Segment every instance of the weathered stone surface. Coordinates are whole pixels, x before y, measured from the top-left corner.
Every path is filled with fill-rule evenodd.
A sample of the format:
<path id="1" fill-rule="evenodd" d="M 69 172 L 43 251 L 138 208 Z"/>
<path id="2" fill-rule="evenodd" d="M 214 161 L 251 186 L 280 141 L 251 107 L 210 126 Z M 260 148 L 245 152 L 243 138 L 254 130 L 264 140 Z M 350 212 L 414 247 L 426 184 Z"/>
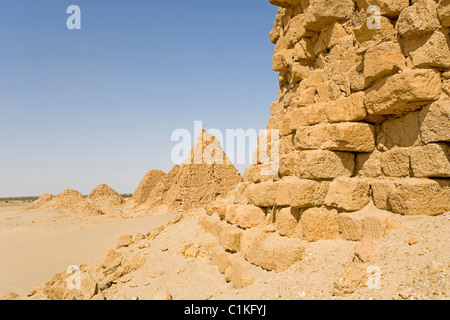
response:
<path id="1" fill-rule="evenodd" d="M 407 111 L 413 111 L 428 103 L 438 99 L 441 93 L 441 82 L 439 73 L 433 70 L 421 69 L 415 70 L 408 70 L 380 81 L 366 91 L 365 101 L 365 105 L 369 114 L 381 115 L 392 114 L 401 114 Z"/>
<path id="2" fill-rule="evenodd" d="M 400 45 L 396 42 L 391 41 L 389 42 L 383 42 L 374 47 L 368 49 L 365 54 L 364 59 L 364 75 L 367 80 L 374 81 L 387 75 L 395 73 L 406 68 L 405 58 L 401 50 Z"/>
<path id="3" fill-rule="evenodd" d="M 327 190 L 328 186 L 327 182 L 322 183 L 311 180 L 304 179 L 300 179 L 296 177 L 286 177 L 278 183 L 278 187 L 276 193 L 276 202 L 277 206 L 288 206 L 296 208 L 305 208 L 315 206 L 322 206 Z"/>
<path id="4" fill-rule="evenodd" d="M 228 269 L 229 275 L 229 279 L 233 284 L 234 289 L 241 289 L 251 285 L 255 282 L 258 277 L 258 271 L 256 267 L 251 265 L 246 261 L 239 255 L 233 254 L 228 257 L 230 264 L 229 271 Z"/>
<path id="5" fill-rule="evenodd" d="M 285 7 L 297 6 L 301 4 L 301 0 L 269 0 L 270 3 L 274 5 L 279 6 L 284 8 Z"/>
<path id="6" fill-rule="evenodd" d="M 282 236 L 292 237 L 297 238 L 301 237 L 301 231 L 299 227 L 299 221 L 301 213 L 299 209 L 287 207 L 282 209 L 277 212 L 275 218 L 276 228 L 279 234 Z"/>
<path id="7" fill-rule="evenodd" d="M 120 237 L 119 240 L 117 247 L 119 248 L 122 247 L 127 247 L 133 243 L 133 237 L 130 235 L 124 235 Z"/>
<path id="8" fill-rule="evenodd" d="M 377 207 L 384 210 L 389 210 L 395 213 L 406 215 L 436 215 L 441 214 L 450 210 L 450 188 L 447 186 L 442 186 L 436 181 L 429 179 L 423 179 L 414 178 L 410 179 L 386 180 L 371 181 L 374 202 Z"/>
<path id="9" fill-rule="evenodd" d="M 354 293 L 357 288 L 365 285 L 368 279 L 369 274 L 367 272 L 367 265 L 362 263 L 356 262 L 350 262 L 345 268 L 341 276 L 335 281 L 333 289 L 333 295 L 338 296 Z"/>
<path id="10" fill-rule="evenodd" d="M 228 224 L 224 224 L 221 229 L 219 237 L 220 242 L 225 249 L 231 252 L 236 252 L 240 251 L 241 245 L 241 239 L 243 234 L 243 230 L 236 227 Z"/>
<path id="11" fill-rule="evenodd" d="M 313 150 L 309 151 L 298 151 L 280 157 L 280 176 L 296 176 L 302 179 L 333 179 L 339 177 L 347 177 L 352 175 L 355 165 L 355 155 L 347 152 L 336 152 L 324 150 Z"/>
<path id="12" fill-rule="evenodd" d="M 427 177 L 446 178 L 450 177 L 450 147 L 445 144 L 430 144 L 425 146 L 413 148 L 411 151 L 411 167 L 414 177 Z"/>
<path id="13" fill-rule="evenodd" d="M 372 152 L 375 148 L 374 127 L 365 123 L 360 123 L 344 122 L 346 123 L 341 123 L 298 128 L 295 137 L 295 147 L 301 149 L 321 149 L 341 151 L 366 152 Z"/>
<path id="14" fill-rule="evenodd" d="M 436 31 L 429 35 L 425 35 L 418 39 L 414 38 L 408 41 L 404 41 L 404 49 L 411 61 L 411 66 L 415 68 L 425 68 L 429 67 L 444 68 L 450 68 L 450 57 L 449 40 L 443 32 Z"/>
<path id="15" fill-rule="evenodd" d="M 365 240 L 360 243 L 356 246 L 355 247 L 355 256 L 359 258 L 362 262 L 374 263 L 376 261 L 377 257 L 376 247 L 375 243 L 371 240 Z"/>
<path id="16" fill-rule="evenodd" d="M 288 71 L 290 66 L 292 65 L 294 52 L 292 49 L 285 49 L 279 51 L 274 54 L 273 59 L 273 70 L 277 72 L 279 72 Z"/>
<path id="17" fill-rule="evenodd" d="M 321 26 L 328 24 L 334 21 L 339 21 L 346 20 L 350 19 L 353 13 L 355 6 L 354 2 L 350 0 L 342 0 L 338 1 L 334 0 L 311 0 L 309 6 L 305 12 L 306 18 L 306 28 L 312 30 L 320 30 Z"/>
<path id="18" fill-rule="evenodd" d="M 225 224 L 217 215 L 211 216 L 204 215 L 199 217 L 198 220 L 199 225 L 207 232 L 217 237 L 219 237 L 221 230 L 222 226 Z"/>
<path id="19" fill-rule="evenodd" d="M 364 92 L 360 92 L 347 97 L 341 98 L 333 102 L 325 103 L 325 113 L 327 118 L 329 122 L 333 123 L 337 122 L 356 121 L 364 120 L 367 116 L 367 112 L 364 103 Z"/>
<path id="20" fill-rule="evenodd" d="M 385 152 L 382 155 L 382 170 L 384 174 L 389 177 L 410 177 L 410 157 L 411 149 L 407 148 L 396 148 Z"/>
<path id="21" fill-rule="evenodd" d="M 257 184 L 251 185 L 246 189 L 244 193 L 248 200 L 250 204 L 260 207 L 271 207 L 276 205 L 276 192 L 279 184 L 272 182 L 264 182 Z"/>
<path id="22" fill-rule="evenodd" d="M 336 22 L 332 22 L 329 26 L 323 29 L 318 39 L 314 44 L 314 53 L 316 56 L 325 51 L 335 46 L 339 41 L 339 39 L 347 35 L 347 34 L 344 28 L 340 23 Z"/>
<path id="23" fill-rule="evenodd" d="M 366 179 L 354 178 L 338 178 L 331 182 L 329 188 L 325 201 L 325 205 L 347 211 L 356 211 L 365 207 L 370 202 L 369 193 L 370 186 Z"/>
<path id="24" fill-rule="evenodd" d="M 420 130 L 422 139 L 424 143 L 439 142 L 450 142 L 450 100 L 446 100 L 442 101 L 438 101 L 429 106 L 427 106 L 421 111 L 420 116 L 420 124 L 421 122 Z"/>
<path id="25" fill-rule="evenodd" d="M 325 112 L 326 103 L 319 103 L 307 107 L 297 108 L 292 110 L 287 113 L 283 120 L 283 124 L 280 131 L 280 135 L 287 135 L 292 133 L 299 128 L 325 122 L 328 122 Z"/>
<path id="26" fill-rule="evenodd" d="M 277 179 L 279 177 L 275 174 L 267 174 L 270 173 L 270 168 L 271 164 L 264 164 L 262 165 L 254 165 L 246 169 L 244 175 L 244 181 L 247 182 L 257 183 L 267 181 L 272 181 Z"/>
<path id="27" fill-rule="evenodd" d="M 304 239 L 311 242 L 326 239 L 335 239 L 339 237 L 338 213 L 336 209 L 329 210 L 325 208 L 311 208 L 303 212 L 300 219 L 300 226 L 301 224 Z"/>
<path id="28" fill-rule="evenodd" d="M 442 25 L 446 27 L 450 27 L 450 0 L 440 0 L 438 4 L 438 9 L 437 7 L 438 12 L 438 16 L 440 21 Z"/>
<path id="29" fill-rule="evenodd" d="M 299 239 L 294 239 L 285 237 L 281 237 L 275 234 L 263 233 L 259 230 L 255 229 L 250 229 L 245 231 L 242 240 L 242 250 L 241 252 L 246 260 L 269 271 L 274 270 L 278 272 L 281 272 L 289 268 L 289 267 L 302 259 L 304 248 L 305 250 L 306 243 Z"/>
<path id="30" fill-rule="evenodd" d="M 440 23 L 437 16 L 437 5 L 435 1 L 431 0 L 417 0 L 416 3 L 402 11 L 398 19 L 398 31 L 400 35 L 405 37 L 420 36 L 429 33 L 431 33 L 439 27 Z"/>
<path id="31" fill-rule="evenodd" d="M 226 214 L 225 218 L 229 223 L 234 224 L 244 229 L 258 226 L 260 224 L 265 221 L 265 212 L 261 208 L 251 205 L 229 205 L 226 210 Z"/>
<path id="32" fill-rule="evenodd" d="M 420 110 L 415 112 L 411 112 L 399 118 L 387 120 L 381 125 L 381 129 L 377 135 L 377 144 L 383 144 L 386 148 L 391 149 L 395 147 L 408 147 L 421 145 L 420 114 Z"/>
<path id="33" fill-rule="evenodd" d="M 376 240 L 382 238 L 386 233 L 388 226 L 388 221 L 392 216 L 390 213 L 381 211 L 374 211 L 374 212 L 362 210 L 358 212 L 353 212 L 341 213 L 338 218 L 341 234 L 344 239 L 352 241 L 371 240 Z"/>
<path id="34" fill-rule="evenodd" d="M 391 20 L 381 15 L 380 25 L 381 29 L 369 29 L 366 22 L 366 15 L 364 15 L 364 20 L 362 20 L 360 24 L 353 29 L 353 33 L 357 42 L 363 45 L 363 48 L 368 48 L 374 46 L 383 41 L 397 41 L 397 33 Z"/>
<path id="35" fill-rule="evenodd" d="M 398 17 L 401 11 L 409 6 L 409 0 L 356 0 L 359 9 L 362 9 L 367 12 L 367 8 L 371 5 L 375 5 L 379 7 L 381 15 L 391 18 L 395 18 Z"/>
<path id="36" fill-rule="evenodd" d="M 358 153 L 356 157 L 356 168 L 357 176 L 362 177 L 369 177 L 373 178 L 378 177 L 382 175 L 382 155 L 380 151 L 376 150 L 371 153 Z"/>

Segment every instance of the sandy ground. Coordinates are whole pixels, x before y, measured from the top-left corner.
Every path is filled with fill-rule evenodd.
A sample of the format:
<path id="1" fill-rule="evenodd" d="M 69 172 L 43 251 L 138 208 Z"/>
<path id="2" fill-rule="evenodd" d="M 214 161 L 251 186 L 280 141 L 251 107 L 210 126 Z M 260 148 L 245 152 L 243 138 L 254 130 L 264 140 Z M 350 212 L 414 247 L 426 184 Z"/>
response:
<path id="1" fill-rule="evenodd" d="M 56 212 L 24 211 L 24 205 L 16 204 L 0 204 L 0 292 L 11 291 L 24 295 L 37 285 L 48 280 L 55 273 L 65 269 L 70 265 L 91 264 L 104 256 L 108 249 L 114 248 L 119 237 L 124 234 L 145 233 L 170 220 L 171 216 L 156 216 L 126 220 L 122 220 L 118 217 L 98 216 L 81 216 L 62 214 Z"/>

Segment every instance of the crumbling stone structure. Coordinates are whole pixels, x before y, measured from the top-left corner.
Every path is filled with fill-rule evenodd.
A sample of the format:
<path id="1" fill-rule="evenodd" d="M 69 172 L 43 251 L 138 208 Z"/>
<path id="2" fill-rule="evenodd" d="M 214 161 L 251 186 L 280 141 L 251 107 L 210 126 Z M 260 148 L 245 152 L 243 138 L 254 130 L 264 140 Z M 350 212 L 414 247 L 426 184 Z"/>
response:
<path id="1" fill-rule="evenodd" d="M 279 73 L 279 89 L 277 99 L 271 106 L 267 130 L 279 129 L 279 171 L 272 175 L 263 174 L 263 169 L 278 159 L 257 159 L 258 163 L 245 171 L 244 182 L 236 188 L 233 204 L 226 200 L 209 205 L 208 215 L 199 219 L 205 229 L 218 236 L 227 252 L 242 254 L 247 261 L 268 270 L 283 270 L 300 259 L 306 241 L 341 238 L 354 241 L 379 238 L 396 225 L 392 219 L 396 215 L 437 215 L 450 211 L 450 51 L 449 47 L 450 25 L 450 0 L 370 0 L 268 0 L 280 7 L 269 39 L 275 44 L 272 68 Z M 366 12 L 370 4 L 378 6 L 381 16 L 374 17 Z M 379 30 L 370 24 L 373 18 L 379 19 Z"/>

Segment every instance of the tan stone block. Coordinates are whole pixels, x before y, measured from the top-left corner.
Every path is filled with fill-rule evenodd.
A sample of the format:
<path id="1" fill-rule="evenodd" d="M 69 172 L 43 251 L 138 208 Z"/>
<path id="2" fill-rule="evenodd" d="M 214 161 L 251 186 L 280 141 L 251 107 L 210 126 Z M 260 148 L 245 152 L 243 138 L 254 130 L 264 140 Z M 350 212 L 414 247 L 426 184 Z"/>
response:
<path id="1" fill-rule="evenodd" d="M 244 229 L 258 226 L 265 221 L 266 216 L 264 210 L 258 207 L 251 205 L 231 205 L 227 207 L 226 214 L 225 218 L 229 223 L 234 224 Z"/>
<path id="2" fill-rule="evenodd" d="M 368 49 L 365 54 L 364 59 L 364 76 L 369 81 L 374 81 L 387 75 L 395 73 L 406 68 L 406 62 L 400 46 L 397 42 L 391 41 L 389 42 L 383 42 L 374 47 Z"/>
<path id="3" fill-rule="evenodd" d="M 250 204 L 260 207 L 271 207 L 276 206 L 276 193 L 278 186 L 278 184 L 274 182 L 262 182 L 264 183 L 255 184 L 248 186 L 244 193 L 248 200 Z"/>
<path id="4" fill-rule="evenodd" d="M 295 147 L 299 149 L 320 149 L 342 151 L 365 152 L 372 152 L 375 148 L 374 127 L 365 123 L 358 123 L 346 122 L 343 123 L 320 125 L 309 127 L 298 127 L 295 137 Z"/>
<path id="5" fill-rule="evenodd" d="M 440 23 L 437 16 L 437 5 L 435 1 L 431 0 L 417 0 L 416 3 L 402 11 L 398 19 L 397 25 L 398 31 L 401 36 L 408 37 L 417 37 L 429 33 L 431 33 L 439 27 Z"/>
<path id="6" fill-rule="evenodd" d="M 344 239 L 352 241 L 371 240 L 376 240 L 384 237 L 388 229 L 388 222 L 393 215 L 384 211 L 378 211 L 374 210 L 373 212 L 365 211 L 341 213 L 338 218 L 341 234 Z"/>
<path id="7" fill-rule="evenodd" d="M 438 4 L 438 9 L 437 7 L 438 15 L 439 19 L 441 23 L 444 27 L 450 27 L 450 0 L 440 0 Z"/>
<path id="8" fill-rule="evenodd" d="M 347 35 L 347 34 L 343 26 L 340 23 L 334 22 L 327 27 L 322 30 L 318 39 L 314 44 L 314 53 L 316 56 L 328 49 L 330 49 L 339 42 L 339 39 Z"/>
<path id="9" fill-rule="evenodd" d="M 422 139 L 424 143 L 439 142 L 450 142 L 450 100 L 446 100 L 442 101 L 438 101 L 434 103 L 429 106 L 424 107 L 420 113 L 420 121 L 421 125 L 420 130 Z"/>
<path id="10" fill-rule="evenodd" d="M 417 68 L 425 68 L 429 67 L 440 68 L 450 68 L 450 56 L 449 41 L 445 34 L 439 31 L 436 31 L 432 34 L 423 36 L 419 39 L 415 38 L 404 42 L 403 45 L 405 52 L 410 58 L 412 67 Z"/>
<path id="11" fill-rule="evenodd" d="M 382 157 L 382 153 L 378 150 L 374 150 L 374 152 L 370 153 L 358 153 L 356 157 L 356 168 L 357 176 L 362 177 L 378 177 L 382 175 L 382 160 L 381 162 Z"/>
<path id="12" fill-rule="evenodd" d="M 218 255 L 217 264 L 219 272 L 220 272 L 223 274 L 225 274 L 226 270 L 231 266 L 230 259 L 231 254 L 227 252 L 222 250 Z"/>
<path id="13" fill-rule="evenodd" d="M 303 231 L 303 235 L 304 239 L 311 242 L 320 240 L 329 239 L 335 239 L 339 237 L 339 233 L 338 214 L 337 210 L 329 210 L 325 208 L 311 208 L 302 213 L 300 220 L 300 224 Z"/>
<path id="14" fill-rule="evenodd" d="M 285 49 L 279 51 L 274 54 L 273 59 L 273 70 L 277 72 L 279 72 L 288 71 L 290 67 L 292 64 L 294 52 L 292 49 Z"/>
<path id="15" fill-rule="evenodd" d="M 421 145 L 420 120 L 420 110 L 415 112 L 411 112 L 399 118 L 387 120 L 381 125 L 381 129 L 377 136 L 377 144 L 383 144 L 386 148 L 391 149 L 395 147 L 408 147 Z"/>
<path id="16" fill-rule="evenodd" d="M 446 178 L 450 177 L 450 147 L 445 144 L 431 144 L 421 147 L 416 147 L 411 150 L 411 166 L 414 177 L 427 177 Z"/>
<path id="17" fill-rule="evenodd" d="M 240 255 L 234 254 L 227 257 L 230 263 L 229 272 L 229 278 L 232 283 L 235 289 L 241 289 L 247 287 L 251 285 L 258 279 L 258 275 L 259 271 L 255 266 L 253 266 L 246 261 Z"/>
<path id="18" fill-rule="evenodd" d="M 260 165 L 254 165 L 246 169 L 244 175 L 244 181 L 247 182 L 253 183 L 257 183 L 276 180 L 278 178 L 276 174 L 266 174 L 270 171 L 268 169 L 270 168 L 271 164 L 264 164 Z"/>
<path id="19" fill-rule="evenodd" d="M 316 181 L 305 179 L 300 179 L 296 177 L 286 177 L 279 182 L 276 194 L 276 200 L 277 206 L 289 206 L 297 208 L 303 208 L 322 205 L 328 188 L 328 183 L 321 183 Z"/>
<path id="20" fill-rule="evenodd" d="M 236 252 L 240 251 L 241 245 L 241 239 L 243 235 L 243 230 L 229 224 L 224 224 L 221 229 L 219 237 L 220 242 L 225 249 L 231 252 Z"/>
<path id="21" fill-rule="evenodd" d="M 427 179 L 404 179 L 403 181 L 397 182 L 391 192 L 388 193 L 387 201 L 387 205 L 392 212 L 407 215 L 428 215 L 432 216 L 444 213 L 450 210 L 450 187 L 441 187 L 438 182 Z"/>
<path id="22" fill-rule="evenodd" d="M 217 237 L 219 236 L 221 229 L 224 224 L 224 223 L 217 215 L 211 216 L 204 215 L 199 217 L 198 220 L 199 225 L 207 232 Z"/>
<path id="23" fill-rule="evenodd" d="M 351 176 L 353 172 L 355 164 L 355 154 L 344 152 L 336 152 L 324 150 L 313 150 L 309 151 L 304 151 L 296 152 L 280 158 L 280 175 L 294 175 L 302 179 L 332 179 L 343 176 Z"/>
<path id="24" fill-rule="evenodd" d="M 375 5 L 379 7 L 381 15 L 391 18 L 395 18 L 399 16 L 403 9 L 407 8 L 410 5 L 409 0 L 356 0 L 359 9 L 367 10 L 370 5 Z"/>
<path id="25" fill-rule="evenodd" d="M 383 153 L 382 154 L 382 160 L 381 158 L 382 166 L 382 170 L 384 174 L 389 177 L 410 177 L 410 158 L 411 148 L 396 148 Z"/>
<path id="26" fill-rule="evenodd" d="M 334 21 L 343 21 L 347 20 L 351 18 L 355 8 L 355 3 L 350 0 L 314 0 L 316 1 L 311 1 L 305 13 L 306 21 L 306 28 L 310 30 L 320 31 L 321 27 L 330 23 Z"/>
<path id="27" fill-rule="evenodd" d="M 381 42 L 386 41 L 392 41 L 397 40 L 397 33 L 392 21 L 384 16 L 381 16 L 380 25 L 382 29 L 369 29 L 367 25 L 366 20 L 354 28 L 353 29 L 353 33 L 357 42 L 364 45 L 365 49 L 366 48 L 373 46 Z"/>
<path id="28" fill-rule="evenodd" d="M 413 111 L 421 107 L 426 104 L 438 99 L 441 93 L 441 82 L 439 73 L 433 70 L 423 69 L 414 69 L 405 71 L 378 82 L 366 91 L 365 100 L 365 105 L 369 114 L 381 115 L 394 114 L 402 114 L 408 111 Z"/>
<path id="29" fill-rule="evenodd" d="M 325 113 L 327 118 L 329 122 L 333 123 L 337 122 L 354 121 L 358 121 L 362 120 L 366 118 L 367 114 L 364 104 L 364 92 L 359 92 L 348 97 L 338 99 L 337 101 L 331 102 L 325 104 Z"/>
<path id="30" fill-rule="evenodd" d="M 282 236 L 297 238 L 301 237 L 301 230 L 299 227 L 299 221 L 301 213 L 299 209 L 287 207 L 280 210 L 276 212 L 275 219 L 276 228 L 279 234 Z"/>
<path id="31" fill-rule="evenodd" d="M 242 254 L 246 260 L 255 265 L 259 266 L 268 271 L 274 270 L 277 272 L 281 272 L 287 269 L 294 264 L 302 259 L 304 249 L 305 249 L 306 244 L 303 240 L 278 236 L 278 235 L 270 233 L 264 233 L 256 229 L 250 229 L 245 231 L 242 240 Z"/>
<path id="32" fill-rule="evenodd" d="M 123 247 L 127 247 L 133 243 L 133 239 L 131 235 L 122 235 L 119 239 L 117 246 L 118 248 Z"/>
<path id="33" fill-rule="evenodd" d="M 370 202 L 369 192 L 370 188 L 368 180 L 359 178 L 339 178 L 331 181 L 325 201 L 325 205 L 347 211 L 356 211 L 365 207 Z"/>

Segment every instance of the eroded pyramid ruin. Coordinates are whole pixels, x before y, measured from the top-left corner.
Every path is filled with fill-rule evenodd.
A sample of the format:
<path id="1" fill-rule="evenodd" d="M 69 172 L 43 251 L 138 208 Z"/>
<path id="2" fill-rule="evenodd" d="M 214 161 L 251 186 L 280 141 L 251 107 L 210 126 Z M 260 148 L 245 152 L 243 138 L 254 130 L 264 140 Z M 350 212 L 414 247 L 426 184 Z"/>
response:
<path id="1" fill-rule="evenodd" d="M 450 210 L 450 169 L 449 158 L 450 126 L 450 1 L 416 0 L 368 1 L 360 0 L 269 0 L 279 8 L 270 38 L 275 45 L 273 68 L 279 75 L 279 89 L 277 99 L 271 106 L 267 128 L 271 137 L 279 134 L 279 158 L 255 156 L 258 163 L 246 170 L 243 183 L 236 188 L 234 203 L 219 200 L 207 207 L 207 215 L 200 217 L 199 222 L 205 230 L 217 236 L 226 251 L 221 253 L 228 261 L 226 276 L 233 272 L 231 253 L 267 270 L 282 271 L 301 259 L 307 242 L 339 238 L 351 241 L 379 239 L 396 227 L 395 215 L 440 215 Z M 370 5 L 376 5 L 381 11 L 379 29 L 374 23 L 372 14 L 366 12 Z M 278 170 L 268 175 L 266 169 L 274 164 L 278 165 Z"/>
<path id="2" fill-rule="evenodd" d="M 219 197 L 223 197 L 233 190 L 237 184 L 241 182 L 242 178 L 238 171 L 227 157 L 220 145 L 219 141 L 204 129 L 195 142 L 190 154 L 184 163 L 180 166 L 176 165 L 172 169 L 159 183 L 153 190 L 150 195 L 148 203 L 150 207 L 165 205 L 171 208 L 177 208 L 187 210 L 203 206 Z"/>

